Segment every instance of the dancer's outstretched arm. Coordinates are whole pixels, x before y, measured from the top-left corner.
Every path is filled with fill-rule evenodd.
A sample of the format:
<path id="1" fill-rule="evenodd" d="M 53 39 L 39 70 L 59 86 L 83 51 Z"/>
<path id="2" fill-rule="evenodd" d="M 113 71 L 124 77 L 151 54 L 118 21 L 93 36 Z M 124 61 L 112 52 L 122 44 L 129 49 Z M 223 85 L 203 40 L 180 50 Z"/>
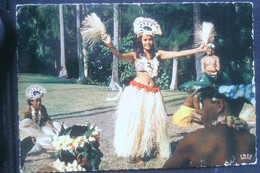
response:
<path id="1" fill-rule="evenodd" d="M 123 61 L 129 62 L 133 62 L 134 58 L 136 55 L 136 53 L 135 52 L 123 53 L 123 54 L 121 53 L 112 45 L 111 38 L 109 35 L 106 34 L 102 36 L 102 40 L 108 47 L 117 58 Z"/>
<path id="2" fill-rule="evenodd" d="M 158 55 L 159 55 L 161 59 L 171 59 L 175 58 L 180 57 L 191 55 L 197 53 L 199 53 L 205 51 L 205 47 L 206 47 L 205 45 L 201 45 L 199 48 L 187 50 L 177 52 L 173 51 L 168 51 L 160 50 L 158 51 Z"/>

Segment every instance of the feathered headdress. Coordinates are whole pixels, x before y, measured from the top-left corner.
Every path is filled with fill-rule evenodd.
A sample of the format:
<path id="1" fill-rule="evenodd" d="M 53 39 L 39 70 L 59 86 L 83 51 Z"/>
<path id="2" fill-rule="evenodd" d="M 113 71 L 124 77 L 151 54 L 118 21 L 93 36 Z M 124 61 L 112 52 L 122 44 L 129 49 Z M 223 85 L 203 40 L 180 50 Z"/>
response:
<path id="1" fill-rule="evenodd" d="M 195 45 L 198 46 L 202 44 L 206 44 L 213 43 L 214 41 L 215 36 L 216 32 L 215 33 L 214 25 L 212 23 L 208 22 L 203 22 L 202 25 L 200 25 L 198 30 L 195 33 L 196 42 Z"/>
<path id="2" fill-rule="evenodd" d="M 150 18 L 139 17 L 137 18 L 136 18 L 133 24 L 134 28 L 134 32 L 138 37 L 144 35 L 153 35 L 151 36 L 158 35 L 162 35 L 162 32 L 160 26 L 155 20 Z"/>
<path id="3" fill-rule="evenodd" d="M 82 28 L 80 28 L 80 31 L 83 41 L 87 44 L 88 48 L 91 48 L 101 37 L 103 35 L 106 33 L 106 29 L 105 26 L 100 19 L 95 13 L 91 13 L 90 15 L 86 16 L 82 23 Z"/>
<path id="4" fill-rule="evenodd" d="M 47 93 L 47 90 L 41 86 L 37 84 L 33 84 L 35 85 L 30 85 L 26 90 L 25 92 L 27 100 L 28 99 L 33 100 L 43 97 L 44 94 Z"/>

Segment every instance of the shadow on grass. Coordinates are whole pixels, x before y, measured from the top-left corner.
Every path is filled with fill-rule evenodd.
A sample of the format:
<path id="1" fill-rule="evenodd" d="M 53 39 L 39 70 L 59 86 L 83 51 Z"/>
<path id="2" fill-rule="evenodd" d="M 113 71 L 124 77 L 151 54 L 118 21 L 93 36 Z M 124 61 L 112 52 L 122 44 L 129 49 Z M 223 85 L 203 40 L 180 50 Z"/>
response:
<path id="1" fill-rule="evenodd" d="M 74 79 L 70 79 L 60 78 L 55 76 L 47 75 L 37 74 L 33 74 L 19 73 L 18 75 L 19 83 L 66 83 L 75 84 L 76 82 L 76 80 Z"/>
<path id="2" fill-rule="evenodd" d="M 50 115 L 51 118 L 57 120 L 57 119 L 72 118 L 76 118 L 84 116 L 91 116 L 99 114 L 111 112 L 116 110 L 116 106 L 109 106 L 107 107 L 97 108 L 82 110 L 83 111 L 78 111 L 66 113 Z M 82 114 L 80 115 L 74 115 L 73 117 L 73 114 Z M 90 113 L 87 113 L 88 112 Z"/>
<path id="3" fill-rule="evenodd" d="M 173 104 L 177 106 L 183 104 L 186 98 L 187 97 L 183 98 L 177 98 L 166 101 L 165 100 L 165 104 L 168 103 L 175 103 Z"/>

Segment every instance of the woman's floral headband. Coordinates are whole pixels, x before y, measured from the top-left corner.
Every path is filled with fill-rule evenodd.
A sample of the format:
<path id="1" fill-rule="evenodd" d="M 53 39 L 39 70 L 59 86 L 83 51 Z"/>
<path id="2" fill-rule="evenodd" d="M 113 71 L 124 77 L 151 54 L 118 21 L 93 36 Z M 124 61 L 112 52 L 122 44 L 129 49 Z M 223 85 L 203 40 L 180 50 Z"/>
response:
<path id="1" fill-rule="evenodd" d="M 43 87 L 42 86 L 37 84 L 32 84 L 34 85 L 31 85 L 27 88 L 25 92 L 27 100 L 28 99 L 33 100 L 43 97 L 44 94 L 47 93 L 47 90 Z"/>
<path id="2" fill-rule="evenodd" d="M 255 96 L 254 92 L 253 91 L 253 85 L 249 84 L 247 85 L 241 84 L 239 85 L 224 85 L 220 86 L 218 90 L 220 94 L 222 94 L 229 98 L 234 99 L 240 98 L 244 98 L 248 101 L 251 102 L 251 101 Z"/>

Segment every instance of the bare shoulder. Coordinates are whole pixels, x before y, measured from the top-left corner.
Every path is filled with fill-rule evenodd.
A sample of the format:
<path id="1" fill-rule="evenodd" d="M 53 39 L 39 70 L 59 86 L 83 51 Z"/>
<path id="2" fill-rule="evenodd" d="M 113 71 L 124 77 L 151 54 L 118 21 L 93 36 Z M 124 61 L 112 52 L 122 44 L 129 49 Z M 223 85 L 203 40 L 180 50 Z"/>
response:
<path id="1" fill-rule="evenodd" d="M 256 136 L 246 131 L 239 131 L 241 132 L 236 132 L 236 136 L 235 134 L 236 140 L 239 144 L 240 143 L 247 145 L 252 145 L 252 144 L 254 145 L 255 144 Z"/>
<path id="2" fill-rule="evenodd" d="M 206 57 L 205 55 L 201 60 L 201 61 L 205 61 Z"/>
<path id="3" fill-rule="evenodd" d="M 219 57 L 215 55 L 211 56 L 215 59 L 219 59 Z"/>
<path id="4" fill-rule="evenodd" d="M 192 139 L 193 141 L 194 142 L 203 140 L 203 141 L 207 139 L 211 139 L 211 140 L 223 138 L 224 137 L 223 134 L 226 133 L 226 130 L 219 129 L 218 127 L 210 127 L 208 128 L 204 128 L 198 129 L 195 131 L 188 134 L 187 137 Z"/>
<path id="5" fill-rule="evenodd" d="M 208 131 L 204 128 L 201 128 L 189 133 L 182 139 L 182 143 L 184 143 L 186 145 L 193 145 L 195 144 L 203 138 L 208 135 L 209 135 Z"/>

